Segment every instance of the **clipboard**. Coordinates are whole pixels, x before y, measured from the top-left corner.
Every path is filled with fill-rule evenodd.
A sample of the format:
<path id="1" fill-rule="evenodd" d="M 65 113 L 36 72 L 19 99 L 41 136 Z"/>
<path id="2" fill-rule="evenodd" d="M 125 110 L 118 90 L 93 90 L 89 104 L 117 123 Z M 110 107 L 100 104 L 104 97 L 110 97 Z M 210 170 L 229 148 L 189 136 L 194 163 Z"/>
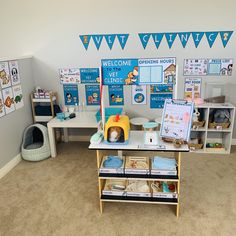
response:
<path id="1" fill-rule="evenodd" d="M 189 140 L 192 122 L 193 109 L 194 105 L 193 102 L 189 102 L 185 100 L 171 99 L 166 99 L 164 105 L 163 111 L 162 118 L 160 133 L 160 137 L 164 138 L 175 139 L 180 139 L 184 141 L 188 141 Z"/>

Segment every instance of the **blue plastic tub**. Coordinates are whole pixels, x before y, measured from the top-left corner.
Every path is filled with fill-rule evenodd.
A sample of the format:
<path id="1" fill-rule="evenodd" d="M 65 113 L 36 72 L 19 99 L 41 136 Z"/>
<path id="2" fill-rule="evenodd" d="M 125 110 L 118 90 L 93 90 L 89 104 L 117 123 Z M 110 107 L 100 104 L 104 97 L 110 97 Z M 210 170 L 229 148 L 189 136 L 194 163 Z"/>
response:
<path id="1" fill-rule="evenodd" d="M 107 122 L 107 121 L 110 116 L 119 114 L 120 115 L 122 114 L 123 108 L 105 108 L 105 122 Z M 100 109 L 99 109 L 96 114 L 95 117 L 96 115 L 96 120 L 98 123 L 101 119 Z"/>

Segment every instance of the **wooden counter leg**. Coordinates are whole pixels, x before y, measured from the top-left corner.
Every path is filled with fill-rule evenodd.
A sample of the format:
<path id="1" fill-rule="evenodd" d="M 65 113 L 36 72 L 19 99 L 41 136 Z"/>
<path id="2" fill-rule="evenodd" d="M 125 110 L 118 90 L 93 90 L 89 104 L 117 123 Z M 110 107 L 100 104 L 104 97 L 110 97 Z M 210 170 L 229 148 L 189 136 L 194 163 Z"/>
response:
<path id="1" fill-rule="evenodd" d="M 103 180 L 99 179 L 98 181 L 99 187 L 99 196 L 100 208 L 100 212 L 102 215 L 103 211 L 103 202 L 101 200 L 102 190 Z"/>
<path id="2" fill-rule="evenodd" d="M 48 127 L 48 131 L 49 141 L 51 153 L 51 157 L 56 157 L 57 155 L 56 148 L 55 133 L 54 128 L 53 128 L 49 126 Z"/>
<path id="3" fill-rule="evenodd" d="M 178 218 L 179 217 L 179 213 L 180 203 L 178 203 L 176 207 L 176 217 Z"/>

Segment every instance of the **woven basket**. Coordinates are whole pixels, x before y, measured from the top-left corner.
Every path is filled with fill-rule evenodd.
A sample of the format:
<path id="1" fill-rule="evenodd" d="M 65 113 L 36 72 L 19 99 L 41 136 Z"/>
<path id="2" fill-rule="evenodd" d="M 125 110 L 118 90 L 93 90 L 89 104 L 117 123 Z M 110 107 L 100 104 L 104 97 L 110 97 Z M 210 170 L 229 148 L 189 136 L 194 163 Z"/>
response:
<path id="1" fill-rule="evenodd" d="M 190 149 L 202 149 L 203 148 L 203 144 L 197 144 L 189 143 L 188 145 Z"/>
<path id="2" fill-rule="evenodd" d="M 197 127 L 203 127 L 205 123 L 205 121 L 196 121 L 198 122 L 193 122 L 192 124 L 193 128 L 194 126 Z"/>
<path id="3" fill-rule="evenodd" d="M 217 126 L 221 126 L 223 130 L 224 129 L 225 129 L 229 127 L 230 125 L 230 123 L 218 123 L 212 122 L 214 123 L 209 123 L 208 127 L 211 128 L 216 128 Z"/>

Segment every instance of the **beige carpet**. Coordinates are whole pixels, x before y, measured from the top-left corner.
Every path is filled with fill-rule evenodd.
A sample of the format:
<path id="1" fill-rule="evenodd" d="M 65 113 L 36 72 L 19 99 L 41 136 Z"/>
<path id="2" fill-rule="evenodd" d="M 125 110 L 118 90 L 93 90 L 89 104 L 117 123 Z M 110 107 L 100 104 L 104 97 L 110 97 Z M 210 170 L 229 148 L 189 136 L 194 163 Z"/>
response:
<path id="1" fill-rule="evenodd" d="M 139 235 L 181 235 L 188 236 L 214 235 L 231 236 L 236 235 L 236 150 L 229 156 L 187 154 L 182 157 L 182 175 L 180 216 L 178 220 L 175 215 L 175 207 L 166 205 L 133 204 L 123 203 L 105 203 L 104 214 L 99 213 L 95 151 L 87 150 L 88 143 L 74 143 L 58 144 L 58 158 L 35 163 L 23 161 L 6 176 L 0 180 L 0 236 L 6 236 L 15 235 L 20 236 L 27 235 L 31 236 L 42 235 L 107 235 L 111 236 L 116 235 Z"/>

